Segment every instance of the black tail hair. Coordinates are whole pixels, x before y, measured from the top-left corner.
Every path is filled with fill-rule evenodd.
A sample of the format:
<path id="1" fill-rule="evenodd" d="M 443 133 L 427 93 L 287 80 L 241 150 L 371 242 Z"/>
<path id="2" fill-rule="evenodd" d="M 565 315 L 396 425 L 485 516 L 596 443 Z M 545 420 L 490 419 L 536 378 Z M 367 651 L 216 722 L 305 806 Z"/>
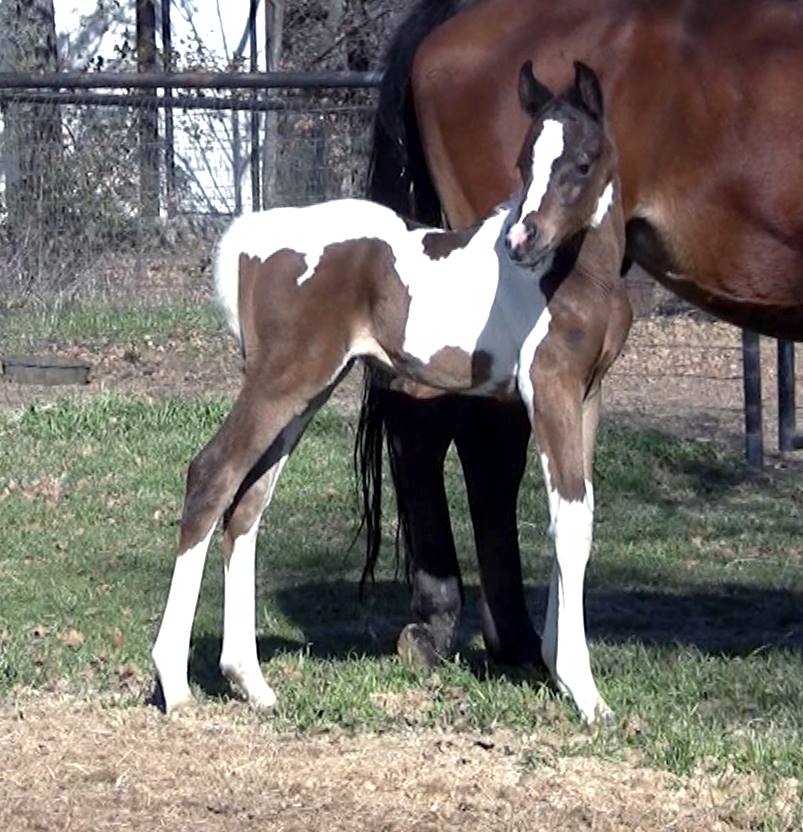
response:
<path id="1" fill-rule="evenodd" d="M 374 124 L 372 148 L 368 171 L 367 196 L 414 221 L 436 226 L 441 224 L 441 204 L 426 165 L 409 84 L 414 54 L 421 43 L 435 28 L 477 0 L 419 0 L 398 28 L 386 54 L 385 67 Z M 367 578 L 373 579 L 381 542 L 381 495 L 385 420 L 383 409 L 389 377 L 384 371 L 368 368 L 365 375 L 362 403 L 354 451 L 354 462 L 362 508 L 362 524 L 366 530 L 366 560 L 360 584 L 361 594 Z M 407 538 L 407 525 L 405 507 L 398 500 L 399 534 Z M 391 476 L 395 485 L 397 464 L 393 449 L 388 442 Z"/>

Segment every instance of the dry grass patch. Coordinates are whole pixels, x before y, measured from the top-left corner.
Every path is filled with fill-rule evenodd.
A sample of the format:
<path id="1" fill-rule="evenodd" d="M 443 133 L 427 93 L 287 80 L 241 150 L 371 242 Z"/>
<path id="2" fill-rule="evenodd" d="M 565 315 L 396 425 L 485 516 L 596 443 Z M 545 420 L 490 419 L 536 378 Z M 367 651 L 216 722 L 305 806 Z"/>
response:
<path id="1" fill-rule="evenodd" d="M 715 830 L 748 828 L 767 813 L 748 778 L 713 776 L 702 770 L 684 779 L 628 762 L 560 755 L 549 736 L 426 730 L 382 735 L 353 735 L 337 732 L 301 737 L 274 732 L 272 726 L 240 705 L 200 707 L 168 720 L 149 707 L 109 708 L 39 697 L 0 713 L 0 829 L 9 830 L 68 828 L 74 830 L 231 829 L 234 822 L 272 830 L 439 830 L 445 828 L 531 830 Z M 782 805 L 776 818 L 783 825 Z"/>

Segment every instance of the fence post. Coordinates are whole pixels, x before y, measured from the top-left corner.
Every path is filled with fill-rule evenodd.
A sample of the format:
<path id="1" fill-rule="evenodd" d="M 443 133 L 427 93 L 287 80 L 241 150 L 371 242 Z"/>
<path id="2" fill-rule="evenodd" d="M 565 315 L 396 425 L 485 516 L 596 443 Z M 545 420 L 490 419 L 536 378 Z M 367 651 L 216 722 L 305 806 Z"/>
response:
<path id="1" fill-rule="evenodd" d="M 139 116 L 140 168 L 140 199 L 141 213 L 143 217 L 157 217 L 159 212 L 159 160 L 157 107 L 153 106 L 142 107 Z M 137 66 L 139 72 L 153 72 L 157 67 L 157 56 L 155 30 L 156 20 L 154 0 L 136 0 L 136 22 Z"/>
<path id="2" fill-rule="evenodd" d="M 250 151 L 252 211 L 260 211 L 261 189 L 259 134 L 259 112 L 255 106 L 250 112 L 250 140 L 251 146 Z M 258 0 L 251 0 L 248 23 L 250 54 L 250 72 L 258 72 L 257 35 L 257 16 Z M 257 97 L 257 90 L 251 90 L 251 101 L 256 105 Z"/>
<path id="3" fill-rule="evenodd" d="M 763 467 L 763 441 L 762 418 L 761 383 L 760 339 L 758 334 L 749 330 L 742 329 L 742 339 L 744 395 L 745 431 L 745 451 L 748 464 L 754 467 Z"/>
<path id="4" fill-rule="evenodd" d="M 785 340 L 778 340 L 777 345 L 778 423 L 779 441 L 779 451 L 784 452 L 803 449 L 803 434 L 796 433 L 795 392 L 795 343 Z"/>
<path id="5" fill-rule="evenodd" d="M 166 203 L 168 217 L 174 217 L 177 210 L 176 193 L 174 130 L 173 109 L 172 105 L 173 93 L 172 87 L 166 86 L 164 90 L 165 105 L 164 110 L 165 143 Z M 163 57 L 163 69 L 167 74 L 173 71 L 171 7 L 172 0 L 161 0 L 161 17 Z"/>

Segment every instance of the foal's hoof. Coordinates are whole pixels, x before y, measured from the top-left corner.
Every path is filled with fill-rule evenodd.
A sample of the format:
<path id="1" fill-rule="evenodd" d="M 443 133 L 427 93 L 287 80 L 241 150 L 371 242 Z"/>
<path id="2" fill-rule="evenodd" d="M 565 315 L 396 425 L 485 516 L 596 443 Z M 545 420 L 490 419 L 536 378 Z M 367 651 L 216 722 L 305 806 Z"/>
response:
<path id="1" fill-rule="evenodd" d="M 397 643 L 397 652 L 405 664 L 415 668 L 427 670 L 435 668 L 442 664 L 444 658 L 437 650 L 434 639 L 428 628 L 421 624 L 412 623 L 405 626 L 399 636 Z"/>
<path id="2" fill-rule="evenodd" d="M 600 696 L 592 710 L 585 712 L 581 710 L 583 721 L 590 727 L 596 728 L 612 724 L 614 721 L 615 715 L 613 711 Z"/>
<path id="3" fill-rule="evenodd" d="M 188 687 L 184 688 L 171 690 L 169 697 L 165 691 L 165 687 L 158 677 L 154 681 L 154 687 L 149 702 L 160 710 L 167 716 L 188 708 L 194 704 L 194 699 Z"/>
<path id="4" fill-rule="evenodd" d="M 614 711 L 609 707 L 601 696 L 595 708 L 594 724 L 605 724 L 613 722 L 615 715 Z"/>
<path id="5" fill-rule="evenodd" d="M 258 669 L 244 671 L 240 666 L 233 664 L 221 663 L 221 671 L 228 681 L 243 692 L 251 706 L 260 709 L 270 709 L 276 704 L 276 696 L 274 691 L 267 683 Z"/>

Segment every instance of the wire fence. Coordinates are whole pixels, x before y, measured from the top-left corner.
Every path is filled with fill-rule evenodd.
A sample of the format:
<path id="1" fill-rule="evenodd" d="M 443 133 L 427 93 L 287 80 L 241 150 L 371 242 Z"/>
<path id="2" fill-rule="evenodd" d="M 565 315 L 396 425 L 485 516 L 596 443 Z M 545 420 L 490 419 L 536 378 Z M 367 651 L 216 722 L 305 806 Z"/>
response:
<path id="1" fill-rule="evenodd" d="M 234 215 L 262 206 L 297 205 L 363 193 L 372 115 L 372 90 L 274 92 L 269 100 L 244 93 L 224 97 L 213 90 L 171 101 L 168 112 L 163 99 L 150 95 L 92 94 L 87 104 L 85 95 L 52 91 L 22 94 L 8 91 L 3 96 L 3 130 L 0 142 L 0 293 L 7 298 L 95 297 L 103 293 L 118 301 L 143 282 L 155 259 L 172 257 L 177 247 L 191 248 L 202 261 L 223 225 Z M 143 136 L 143 113 L 153 114 L 152 136 Z M 125 274 L 109 274 L 112 263 L 125 263 Z M 166 141 L 168 116 L 172 140 Z"/>

